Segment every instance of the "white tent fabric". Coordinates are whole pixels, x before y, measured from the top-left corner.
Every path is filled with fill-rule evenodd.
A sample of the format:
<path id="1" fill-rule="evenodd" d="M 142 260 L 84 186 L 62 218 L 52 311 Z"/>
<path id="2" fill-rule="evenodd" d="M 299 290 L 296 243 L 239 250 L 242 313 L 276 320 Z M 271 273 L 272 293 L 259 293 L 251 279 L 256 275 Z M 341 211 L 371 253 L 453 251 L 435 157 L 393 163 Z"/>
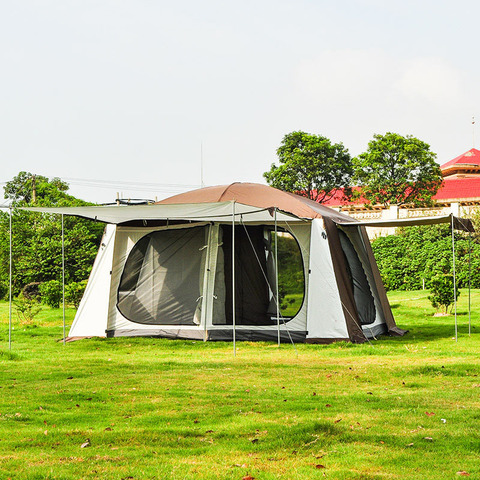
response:
<path id="1" fill-rule="evenodd" d="M 87 336 L 105 336 L 105 319 L 108 318 L 110 294 L 110 272 L 112 267 L 116 226 L 107 224 L 94 265 L 90 274 L 88 282 L 81 302 L 77 311 L 75 319 L 70 330 L 70 336 L 86 337 Z"/>
<path id="2" fill-rule="evenodd" d="M 235 218 L 248 217 L 248 222 L 274 222 L 273 211 L 265 208 L 261 208 L 230 201 L 225 202 L 184 204 L 163 204 L 120 206 L 92 206 L 70 207 L 23 207 L 22 210 L 50 214 L 56 214 L 73 215 L 106 223 L 121 224 L 137 220 L 141 220 L 145 222 L 162 219 L 163 220 L 212 221 L 224 221 L 232 218 L 233 203 L 235 206 Z M 301 219 L 292 215 L 277 210 L 277 221 L 302 221 Z"/>
<path id="3" fill-rule="evenodd" d="M 307 330 L 313 338 L 325 338 L 348 339 L 349 335 L 343 315 L 338 314 L 342 311 L 342 307 L 330 253 L 330 249 L 325 230 L 321 220 L 314 219 L 312 223 L 311 235 L 309 289 L 308 296 Z"/>

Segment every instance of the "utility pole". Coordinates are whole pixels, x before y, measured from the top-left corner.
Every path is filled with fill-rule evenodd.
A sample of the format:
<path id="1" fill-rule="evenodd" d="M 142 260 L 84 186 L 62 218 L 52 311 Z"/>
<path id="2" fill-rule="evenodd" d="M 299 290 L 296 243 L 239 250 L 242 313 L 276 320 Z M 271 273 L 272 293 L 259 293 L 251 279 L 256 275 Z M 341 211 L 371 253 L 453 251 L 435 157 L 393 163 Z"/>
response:
<path id="1" fill-rule="evenodd" d="M 36 177 L 35 173 L 32 177 L 32 203 L 35 204 L 36 202 Z"/>
<path id="2" fill-rule="evenodd" d="M 475 148 L 475 118 L 476 117 L 472 116 L 472 148 Z"/>

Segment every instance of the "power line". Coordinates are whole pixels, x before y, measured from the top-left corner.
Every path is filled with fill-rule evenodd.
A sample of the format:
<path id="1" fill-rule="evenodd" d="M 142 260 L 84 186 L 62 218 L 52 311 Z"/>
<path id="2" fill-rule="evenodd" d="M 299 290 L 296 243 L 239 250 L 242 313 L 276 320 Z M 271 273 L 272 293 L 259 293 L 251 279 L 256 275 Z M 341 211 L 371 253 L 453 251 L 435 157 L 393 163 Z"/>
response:
<path id="1" fill-rule="evenodd" d="M 95 188 L 110 188 L 120 190 L 124 189 L 154 192 L 163 191 L 173 192 L 189 190 L 200 188 L 202 185 L 194 184 L 183 184 L 163 183 L 143 182 L 123 181 L 92 179 L 65 177 L 58 177 L 62 180 L 73 186 L 79 186 Z M 0 182 L 0 186 L 6 185 L 9 182 Z"/>

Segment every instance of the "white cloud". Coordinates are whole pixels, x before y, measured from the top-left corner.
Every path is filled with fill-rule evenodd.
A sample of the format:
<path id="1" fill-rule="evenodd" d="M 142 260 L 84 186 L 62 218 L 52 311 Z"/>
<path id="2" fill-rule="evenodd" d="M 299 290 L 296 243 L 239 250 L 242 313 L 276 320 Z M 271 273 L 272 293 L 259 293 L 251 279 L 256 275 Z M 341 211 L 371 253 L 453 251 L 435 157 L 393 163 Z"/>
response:
<path id="1" fill-rule="evenodd" d="M 406 101 L 415 101 L 435 106 L 458 103 L 463 98 L 463 73 L 442 59 L 430 57 L 416 58 L 407 60 L 396 58 L 381 50 L 344 49 L 324 51 L 317 58 L 300 63 L 296 71 L 296 88 L 322 104 L 339 104 L 362 105 L 370 99 L 381 100 L 376 108 L 386 105 L 401 105 Z"/>
<path id="2" fill-rule="evenodd" d="M 445 60 L 436 58 L 416 58 L 403 64 L 401 73 L 398 79 L 393 85 L 398 91 L 401 94 L 410 100 L 425 101 L 433 105 L 453 105 L 462 101 L 464 89 L 463 88 L 464 80 L 462 72 L 449 65 Z"/>

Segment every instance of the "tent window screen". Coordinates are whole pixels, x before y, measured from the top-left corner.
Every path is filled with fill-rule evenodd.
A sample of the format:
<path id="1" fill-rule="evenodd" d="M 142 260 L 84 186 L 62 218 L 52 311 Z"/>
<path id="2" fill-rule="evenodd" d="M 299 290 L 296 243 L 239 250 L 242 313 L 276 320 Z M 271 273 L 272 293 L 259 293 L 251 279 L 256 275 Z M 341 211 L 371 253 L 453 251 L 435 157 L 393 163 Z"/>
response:
<path id="1" fill-rule="evenodd" d="M 206 227 L 193 227 L 195 228 L 165 230 L 150 233 L 138 241 L 131 251 L 126 261 L 119 285 L 117 306 L 122 315 L 132 322 L 143 324 L 166 325 L 194 325 L 199 323 L 199 305 L 203 280 L 202 261 L 207 231 Z"/>
<path id="2" fill-rule="evenodd" d="M 275 289 L 276 282 L 275 273 L 275 262 L 274 258 L 275 246 L 275 242 L 277 241 L 279 295 L 280 299 L 280 312 L 284 318 L 291 319 L 298 313 L 302 306 L 304 298 L 305 283 L 303 261 L 299 245 L 296 240 L 290 233 L 283 231 L 278 231 L 276 239 L 274 231 L 270 231 L 270 241 L 267 250 L 267 268 L 270 286 Z M 273 295 L 270 301 L 269 311 L 276 316 L 276 303 Z"/>
<path id="3" fill-rule="evenodd" d="M 276 289 L 276 277 L 274 256 L 275 244 L 275 233 L 263 226 L 236 225 L 235 231 L 235 320 L 237 325 L 261 326 L 276 326 L 276 302 L 274 297 Z M 287 232 L 279 232 L 278 237 L 279 291 L 281 300 L 281 313 L 286 323 L 297 314 L 302 305 L 304 293 L 304 282 L 303 263 L 298 245 L 295 239 Z M 232 284 L 232 226 L 222 225 L 223 236 L 220 254 L 223 264 L 222 276 L 217 275 L 217 288 L 220 281 L 224 282 L 225 302 L 214 308 L 223 308 L 223 314 L 214 313 L 213 320 L 214 325 L 224 324 L 233 325 L 232 303 L 233 299 Z"/>
<path id="4" fill-rule="evenodd" d="M 346 259 L 349 277 L 350 277 L 356 306 L 361 325 L 367 325 L 375 323 L 376 313 L 374 300 L 364 268 L 356 251 L 349 237 L 341 230 L 338 231 L 342 249 Z"/>

